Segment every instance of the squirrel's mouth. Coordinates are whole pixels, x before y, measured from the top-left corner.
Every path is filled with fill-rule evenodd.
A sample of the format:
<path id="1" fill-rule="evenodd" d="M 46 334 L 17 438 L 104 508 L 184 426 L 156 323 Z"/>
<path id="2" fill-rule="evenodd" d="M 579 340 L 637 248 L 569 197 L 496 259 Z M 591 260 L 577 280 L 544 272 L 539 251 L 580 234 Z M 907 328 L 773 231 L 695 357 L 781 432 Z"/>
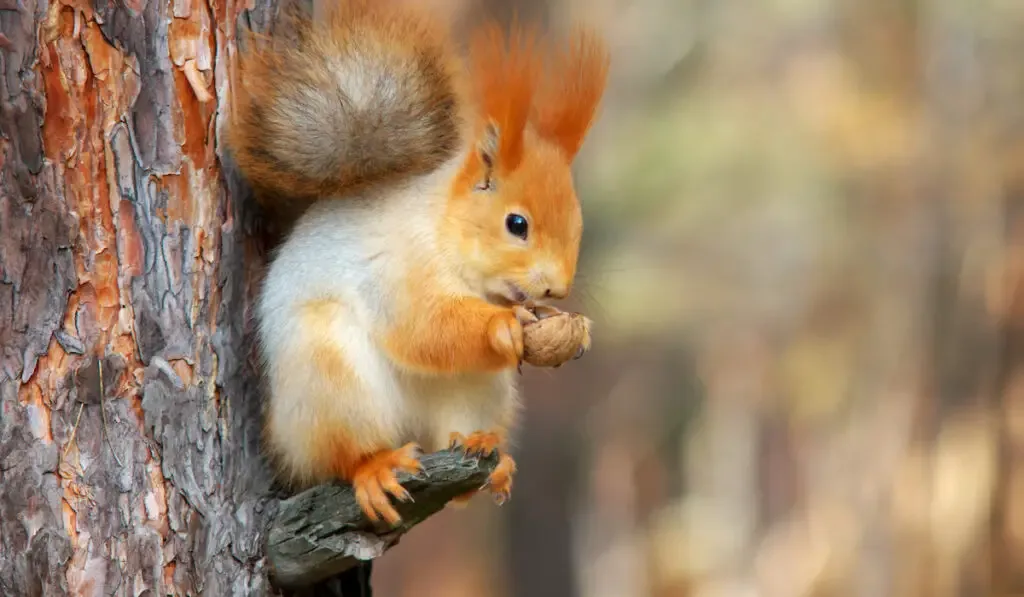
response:
<path id="1" fill-rule="evenodd" d="M 505 287 L 501 292 L 491 294 L 490 297 L 491 302 L 508 305 L 520 305 L 526 303 L 530 298 L 529 294 L 516 284 L 511 282 L 506 282 Z"/>

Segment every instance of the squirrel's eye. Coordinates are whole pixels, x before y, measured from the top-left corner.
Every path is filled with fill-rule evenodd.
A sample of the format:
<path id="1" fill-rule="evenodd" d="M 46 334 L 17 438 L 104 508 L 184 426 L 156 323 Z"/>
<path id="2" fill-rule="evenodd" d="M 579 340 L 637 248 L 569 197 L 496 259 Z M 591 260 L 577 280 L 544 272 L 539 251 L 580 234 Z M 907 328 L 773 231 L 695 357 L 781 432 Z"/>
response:
<path id="1" fill-rule="evenodd" d="M 507 215 L 505 223 L 508 231 L 515 236 L 525 239 L 528 234 L 528 223 L 525 217 L 515 213 Z"/>

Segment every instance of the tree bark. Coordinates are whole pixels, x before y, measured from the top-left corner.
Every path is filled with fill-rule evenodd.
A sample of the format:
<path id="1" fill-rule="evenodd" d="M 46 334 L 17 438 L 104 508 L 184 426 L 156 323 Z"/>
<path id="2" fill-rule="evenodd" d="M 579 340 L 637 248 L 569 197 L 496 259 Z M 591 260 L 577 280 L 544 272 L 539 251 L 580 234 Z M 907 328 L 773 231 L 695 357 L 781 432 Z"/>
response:
<path id="1" fill-rule="evenodd" d="M 182 0 L 148 2 L 0 0 L 0 425 L 0 595 L 275 595 L 264 550 L 266 529 L 277 507 L 271 479 L 259 452 L 259 377 L 253 364 L 247 312 L 258 280 L 264 247 L 246 189 L 220 165 L 219 129 L 234 72 L 236 26 L 265 30 L 273 15 L 269 0 L 253 0 L 250 5 Z"/>
<path id="2" fill-rule="evenodd" d="M 423 459 L 430 479 L 407 481 L 416 503 L 399 507 L 407 519 L 399 529 L 374 529 L 356 507 L 350 487 L 324 485 L 282 502 L 260 453 L 260 384 L 248 315 L 268 244 L 276 233 L 253 210 L 250 194 L 220 154 L 219 136 L 234 70 L 236 27 L 265 31 L 274 14 L 269 0 L 250 5 L 191 2 L 35 4 L 0 1 L 0 445 L 0 595 L 278 595 L 273 566 L 296 594 L 369 596 L 370 564 L 350 557 L 378 557 L 415 524 L 441 509 L 450 498 L 480 486 L 495 463 L 440 452 Z"/>
<path id="3" fill-rule="evenodd" d="M 304 589 L 348 571 L 362 562 L 378 557 L 398 543 L 400 537 L 414 526 L 442 509 L 451 499 L 482 487 L 497 462 L 496 454 L 480 460 L 457 452 L 443 451 L 423 456 L 424 472 L 419 478 L 400 473 L 399 480 L 411 494 L 412 502 L 395 504 L 403 520 L 396 528 L 372 527 L 361 513 L 351 486 L 334 484 L 315 487 L 280 503 L 278 513 L 268 533 L 267 554 L 277 584 L 293 589 Z"/>
<path id="4" fill-rule="evenodd" d="M 75 2 L 46 4 L 27 0 L 0 6 L 0 131 L 0 345 L 0 593 L 7 595 L 193 594 L 240 595 L 271 594 L 261 547 L 271 484 L 258 454 L 257 377 L 248 363 L 245 315 L 259 263 L 257 245 L 249 239 L 244 192 L 221 174 L 217 128 L 231 73 L 236 21 L 244 5 L 183 1 L 147 3 Z M 266 16 L 266 1 L 251 16 Z"/>

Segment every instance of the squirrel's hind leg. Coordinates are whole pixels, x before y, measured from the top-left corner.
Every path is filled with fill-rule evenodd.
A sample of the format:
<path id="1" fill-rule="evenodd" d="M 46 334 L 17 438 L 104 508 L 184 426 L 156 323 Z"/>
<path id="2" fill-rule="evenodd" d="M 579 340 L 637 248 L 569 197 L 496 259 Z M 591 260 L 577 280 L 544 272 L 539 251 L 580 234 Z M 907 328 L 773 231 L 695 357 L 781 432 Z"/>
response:
<path id="1" fill-rule="evenodd" d="M 498 464 L 492 472 L 485 487 L 493 495 L 495 500 L 499 505 L 503 504 L 510 498 L 512 486 L 512 480 L 516 470 L 516 463 L 508 452 L 508 444 L 507 435 L 504 429 L 497 429 L 488 432 L 476 431 L 467 436 L 457 432 L 451 433 L 450 448 L 455 449 L 462 449 L 468 454 L 474 456 L 489 456 L 496 451 L 499 456 Z M 479 490 L 467 493 L 452 500 L 452 505 L 458 507 L 469 501 Z"/>
<path id="2" fill-rule="evenodd" d="M 500 505 L 509 499 L 516 465 L 509 451 L 509 431 L 517 418 L 520 406 L 512 372 L 505 372 L 483 376 L 467 376 L 451 382 L 435 385 L 425 395 L 430 405 L 428 418 L 434 446 L 462 450 L 470 456 L 489 456 L 497 452 L 499 462 L 485 485 L 450 502 L 452 506 L 461 506 L 480 491 L 489 491 Z"/>
<path id="3" fill-rule="evenodd" d="M 272 348 L 277 356 L 270 360 L 271 395 L 267 423 L 267 436 L 283 471 L 310 484 L 339 479 L 354 485 L 357 500 L 368 518 L 395 524 L 401 520 L 390 499 L 407 500 L 409 495 L 396 479 L 397 472 L 416 474 L 421 471 L 418 446 L 414 443 L 402 444 L 406 413 L 403 396 L 386 362 L 365 331 L 353 324 L 349 313 L 342 301 L 332 299 L 307 302 L 297 307 L 288 326 L 289 331 Z"/>
<path id="4" fill-rule="evenodd" d="M 352 480 L 357 501 L 366 515 L 374 522 L 382 518 L 392 525 L 398 524 L 402 520 L 388 497 L 390 495 L 403 502 L 411 500 L 411 496 L 397 480 L 396 472 L 405 472 L 418 475 L 423 470 L 419 458 L 421 454 L 419 446 L 414 443 L 409 443 L 396 450 L 383 450 L 368 456 L 355 467 Z"/>

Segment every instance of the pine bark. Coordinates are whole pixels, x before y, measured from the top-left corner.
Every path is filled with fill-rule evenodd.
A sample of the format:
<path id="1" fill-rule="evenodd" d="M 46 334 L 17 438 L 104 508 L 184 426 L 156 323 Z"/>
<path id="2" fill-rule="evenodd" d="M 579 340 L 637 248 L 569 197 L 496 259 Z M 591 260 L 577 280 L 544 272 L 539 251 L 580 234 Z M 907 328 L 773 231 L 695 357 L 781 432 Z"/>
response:
<path id="1" fill-rule="evenodd" d="M 236 29 L 265 27 L 272 13 L 267 0 L 244 3 L 183 0 L 145 2 L 0 0 L 0 423 L 0 595 L 272 595 L 263 548 L 265 530 L 275 505 L 268 472 L 259 454 L 258 379 L 252 364 L 247 313 L 263 257 L 244 189 L 221 168 L 218 126 L 223 119 L 236 51 Z"/>

